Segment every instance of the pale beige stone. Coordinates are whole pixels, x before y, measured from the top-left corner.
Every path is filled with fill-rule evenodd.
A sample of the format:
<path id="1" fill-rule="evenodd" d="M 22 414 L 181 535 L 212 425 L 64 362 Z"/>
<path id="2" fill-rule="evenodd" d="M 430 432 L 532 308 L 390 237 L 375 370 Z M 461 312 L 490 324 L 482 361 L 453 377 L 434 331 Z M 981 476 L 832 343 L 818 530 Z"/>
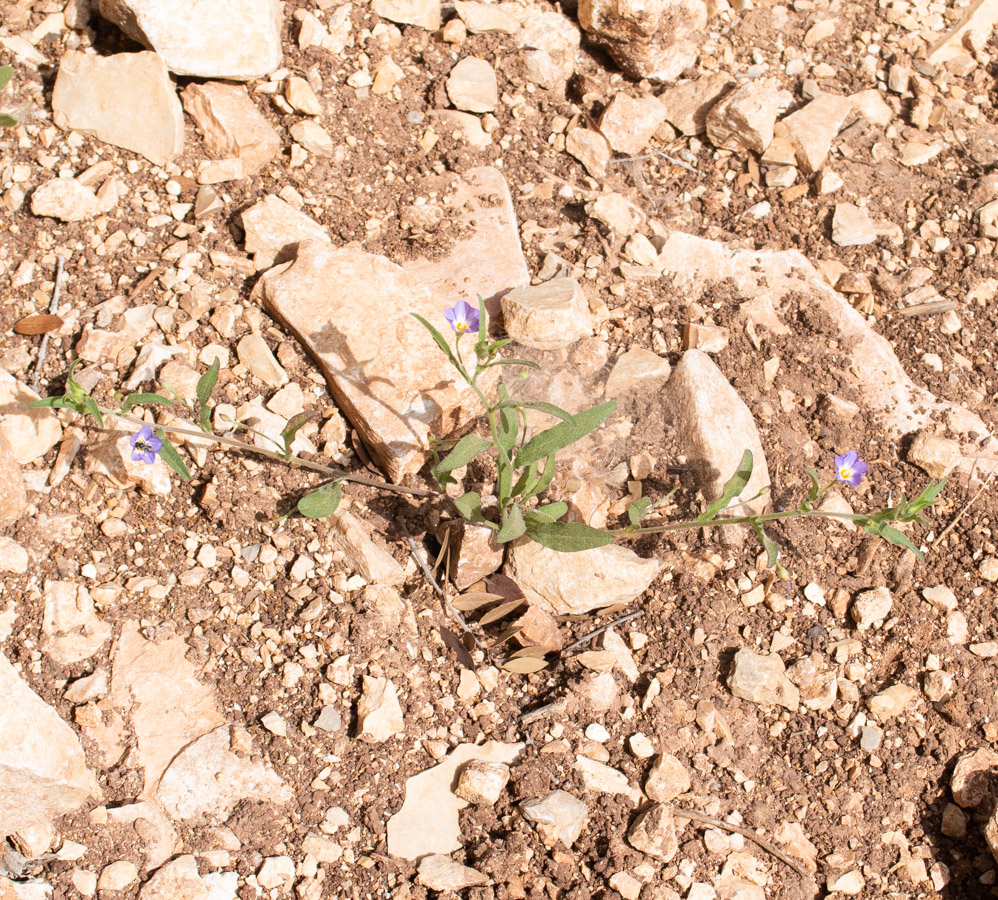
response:
<path id="1" fill-rule="evenodd" d="M 280 138 L 254 102 L 244 86 L 215 82 L 201 83 L 190 83 L 181 94 L 184 108 L 201 130 L 206 150 L 217 160 L 239 159 L 242 165 L 242 175 L 248 175 L 257 171 L 277 156 L 281 149 Z"/>
<path id="2" fill-rule="evenodd" d="M 586 804 L 571 794 L 561 790 L 553 790 L 543 797 L 523 801 L 518 805 L 522 815 L 535 826 L 545 846 L 553 849 L 559 842 L 566 847 L 571 847 L 578 838 L 587 820 L 589 811 Z"/>
<path id="3" fill-rule="evenodd" d="M 918 696 L 918 692 L 907 685 L 899 683 L 887 688 L 869 699 L 867 705 L 870 711 L 879 721 L 884 722 L 896 717 L 904 712 Z"/>
<path id="4" fill-rule="evenodd" d="M 95 192 L 74 178 L 54 178 L 36 188 L 31 195 L 31 210 L 34 216 L 46 216 L 66 222 L 75 222 L 92 218 L 100 212 L 99 202 Z"/>
<path id="5" fill-rule="evenodd" d="M 640 154 L 647 146 L 666 118 L 666 106 L 654 96 L 635 98 L 623 93 L 616 93 L 599 118 L 600 129 L 614 151 L 631 156 Z"/>
<path id="6" fill-rule="evenodd" d="M 184 140 L 183 117 L 181 105 L 162 59 L 153 52 L 122 53 L 104 57 L 69 50 L 61 59 L 52 99 L 54 121 L 61 128 L 70 129 L 142 155 L 157 165 L 166 165 L 182 152 Z"/>
<path id="7" fill-rule="evenodd" d="M 547 350 L 567 347 L 594 333 L 594 321 L 581 285 L 574 278 L 557 278 L 540 284 L 517 288 L 505 295 L 501 302 L 506 333 L 520 344 L 536 349 Z"/>
<path id="8" fill-rule="evenodd" d="M 357 705 L 357 737 L 375 743 L 381 743 L 404 731 L 404 720 L 396 689 L 392 681 L 385 678 L 376 678 L 366 675 L 363 678 L 362 693 Z"/>
<path id="9" fill-rule="evenodd" d="M 444 854 L 431 854 L 421 860 L 418 869 L 417 877 L 420 885 L 435 891 L 458 891 L 489 882 L 488 877 L 472 868 L 464 866 Z"/>
<path id="10" fill-rule="evenodd" d="M 138 894 L 138 900 L 209 900 L 209 892 L 199 874 L 195 857 L 191 855 L 184 855 L 175 858 L 158 869 L 143 885 Z"/>
<path id="11" fill-rule="evenodd" d="M 657 757 L 647 776 L 644 789 L 646 794 L 651 800 L 659 802 L 669 802 L 679 795 L 685 793 L 690 790 L 692 782 L 689 772 L 679 759 L 671 754 L 663 753 Z"/>
<path id="12" fill-rule="evenodd" d="M 23 514 L 28 504 L 20 465 L 8 440 L 0 418 L 0 526 L 13 525 Z"/>
<path id="13" fill-rule="evenodd" d="M 247 253 L 253 254 L 257 270 L 270 268 L 276 262 L 282 262 L 292 258 L 301 243 L 308 241 L 329 243 L 329 238 L 326 229 L 275 195 L 270 195 L 243 212 L 241 217 L 245 233 L 245 248 Z"/>
<path id="14" fill-rule="evenodd" d="M 665 108 L 666 120 L 684 135 L 691 136 L 703 133 L 706 129 L 706 121 L 710 111 L 729 90 L 733 83 L 730 75 L 724 71 L 700 76 L 693 80 L 681 82 L 666 89 L 658 98 Z"/>
<path id="15" fill-rule="evenodd" d="M 968 46 L 983 47 L 987 42 L 994 27 L 998 22 L 998 5 L 991 0 L 976 0 L 967 7 L 961 19 L 948 31 L 927 49 L 927 59 L 932 66 L 939 66 L 965 53 Z"/>
<path id="16" fill-rule="evenodd" d="M 998 754 L 988 747 L 983 747 L 975 750 L 963 751 L 957 760 L 950 781 L 950 785 L 955 803 L 964 809 L 977 807 L 987 795 L 991 782 L 998 768 Z"/>
<path id="17" fill-rule="evenodd" d="M 446 90 L 449 98 L 457 109 L 472 113 L 484 113 L 493 111 L 498 103 L 498 87 L 495 71 L 487 61 L 476 57 L 464 57 L 451 69 L 446 82 Z"/>
<path id="18" fill-rule="evenodd" d="M 775 125 L 775 136 L 789 140 L 795 148 L 797 166 L 807 175 L 814 174 L 821 169 L 830 150 L 832 142 L 853 108 L 849 98 L 831 94 L 821 93 L 802 108 L 781 120 Z"/>
<path id="19" fill-rule="evenodd" d="M 372 9 L 378 15 L 393 22 L 400 24 L 415 25 L 430 31 L 435 31 L 440 28 L 442 16 L 441 11 L 441 0 L 373 0 Z"/>
<path id="20" fill-rule="evenodd" d="M 42 627 L 42 650 L 56 662 L 63 665 L 79 662 L 92 656 L 111 637 L 111 627 L 97 616 L 93 601 L 86 587 L 74 582 L 47 580 L 44 586 L 44 613 Z"/>
<path id="21" fill-rule="evenodd" d="M 30 464 L 41 457 L 58 442 L 62 434 L 62 427 L 53 409 L 29 408 L 30 404 L 40 399 L 39 395 L 4 370 L 0 368 L 0 431 L 9 446 L 15 461 L 22 465 Z M 10 481 L 16 480 L 11 476 Z"/>
<path id="22" fill-rule="evenodd" d="M 711 109 L 706 118 L 707 136 L 714 145 L 720 148 L 734 150 L 747 150 L 762 154 L 773 138 L 776 119 L 786 99 L 774 81 L 763 80 L 748 82 L 729 93 Z"/>
<path id="23" fill-rule="evenodd" d="M 666 805 L 655 804 L 636 818 L 628 831 L 627 840 L 632 847 L 663 862 L 670 862 L 679 850 L 672 807 Z"/>
<path id="24" fill-rule="evenodd" d="M 639 347 L 634 347 L 619 357 L 609 375 L 605 387 L 605 395 L 609 398 L 618 398 L 637 391 L 648 392 L 656 391 L 666 383 L 672 370 L 668 360 L 649 350 Z"/>
<path id="25" fill-rule="evenodd" d="M 734 696 L 764 705 L 779 705 L 796 713 L 800 700 L 799 688 L 785 675 L 785 666 L 777 654 L 761 655 L 744 648 L 735 653 L 734 663 L 728 678 L 728 685 Z"/>
<path id="26" fill-rule="evenodd" d="M 908 460 L 923 469 L 932 479 L 945 479 L 961 462 L 962 458 L 959 442 L 924 431 L 915 434 L 908 451 Z"/>
<path id="27" fill-rule="evenodd" d="M 358 518 L 347 510 L 339 508 L 325 520 L 331 527 L 331 540 L 346 556 L 348 561 L 366 581 L 378 584 L 396 585 L 404 582 L 405 574 L 403 569 L 390 553 L 375 544 Z"/>

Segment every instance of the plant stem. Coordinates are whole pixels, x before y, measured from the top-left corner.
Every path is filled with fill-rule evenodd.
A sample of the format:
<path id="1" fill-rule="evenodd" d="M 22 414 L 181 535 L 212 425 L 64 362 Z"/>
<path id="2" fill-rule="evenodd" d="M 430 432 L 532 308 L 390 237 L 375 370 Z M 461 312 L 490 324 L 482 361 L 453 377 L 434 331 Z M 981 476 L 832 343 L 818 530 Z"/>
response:
<path id="1" fill-rule="evenodd" d="M 765 524 L 769 522 L 793 518 L 834 518 L 851 521 L 856 521 L 869 518 L 869 515 L 862 514 L 812 510 L 807 512 L 798 508 L 775 513 L 763 514 L 756 516 L 742 516 L 726 518 L 716 518 L 703 522 L 696 520 L 690 520 L 634 530 L 620 529 L 611 532 L 617 539 L 626 539 L 644 535 L 691 529 L 742 524 Z"/>

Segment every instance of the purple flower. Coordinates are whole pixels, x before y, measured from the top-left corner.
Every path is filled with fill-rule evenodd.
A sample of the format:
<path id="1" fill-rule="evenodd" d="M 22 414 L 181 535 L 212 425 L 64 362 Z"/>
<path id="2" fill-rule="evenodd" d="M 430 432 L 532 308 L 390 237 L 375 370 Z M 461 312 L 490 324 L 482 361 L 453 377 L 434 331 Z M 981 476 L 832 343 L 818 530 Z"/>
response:
<path id="1" fill-rule="evenodd" d="M 462 300 L 457 302 L 453 307 L 444 310 L 444 316 L 450 323 L 455 332 L 459 335 L 468 332 L 478 333 L 480 325 L 480 314 L 478 310 Z"/>
<path id="2" fill-rule="evenodd" d="M 132 448 L 131 457 L 133 461 L 143 461 L 148 464 L 153 464 L 156 459 L 156 455 L 162 447 L 162 441 L 153 435 L 152 428 L 148 425 L 144 425 L 138 432 L 130 437 L 129 441 Z"/>
<path id="3" fill-rule="evenodd" d="M 859 486 L 863 475 L 868 471 L 868 464 L 860 459 L 856 450 L 850 450 L 844 455 L 835 457 L 836 476 L 838 480 L 847 482 L 853 486 Z"/>

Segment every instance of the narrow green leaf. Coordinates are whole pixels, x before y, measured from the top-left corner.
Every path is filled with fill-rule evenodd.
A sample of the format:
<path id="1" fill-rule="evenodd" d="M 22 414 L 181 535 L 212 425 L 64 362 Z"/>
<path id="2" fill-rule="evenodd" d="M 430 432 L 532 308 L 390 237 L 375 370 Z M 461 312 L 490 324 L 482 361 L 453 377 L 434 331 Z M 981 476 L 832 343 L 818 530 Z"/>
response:
<path id="1" fill-rule="evenodd" d="M 541 432 L 529 440 L 518 452 L 515 462 L 517 468 L 527 466 L 536 461 L 551 455 L 581 439 L 612 415 L 616 408 L 616 401 L 611 401 L 576 414 L 575 423 L 563 422 Z"/>
<path id="2" fill-rule="evenodd" d="M 448 343 L 440 332 L 423 317 L 415 313 L 410 314 L 419 321 L 429 332 L 431 336 L 438 346 L 444 353 L 453 366 L 460 371 L 464 368 L 460 365 Z"/>
<path id="3" fill-rule="evenodd" d="M 340 481 L 335 481 L 324 485 L 300 499 L 297 504 L 297 509 L 303 516 L 313 519 L 322 519 L 334 513 L 341 502 L 342 494 L 342 485 Z"/>
<path id="4" fill-rule="evenodd" d="M 505 504 L 511 497 L 511 488 L 514 469 L 504 462 L 500 456 L 498 463 L 497 491 L 501 504 Z"/>
<path id="5" fill-rule="evenodd" d="M 760 523 L 753 521 L 752 525 L 755 531 L 760 544 L 767 553 L 767 567 L 771 568 L 776 565 L 779 557 L 779 546 L 766 533 L 764 529 Z"/>
<path id="6" fill-rule="evenodd" d="M 0 90 L 2 90 L 10 81 L 13 75 L 13 67 L 9 65 L 0 66 Z"/>
<path id="7" fill-rule="evenodd" d="M 804 472 L 808 475 L 811 482 L 811 486 L 808 492 L 808 500 L 813 502 L 818 499 L 820 492 L 820 484 L 818 478 L 818 474 L 815 469 L 805 468 Z"/>
<path id="8" fill-rule="evenodd" d="M 576 420 L 574 416 L 553 404 L 541 401 L 535 402 L 516 401 L 516 405 L 523 408 L 529 408 L 537 410 L 556 417 L 571 424 L 575 424 Z"/>
<path id="9" fill-rule="evenodd" d="M 126 396 L 121 402 L 120 412 L 125 413 L 129 412 L 134 406 L 143 405 L 160 404 L 170 406 L 175 405 L 173 401 L 157 393 L 133 393 Z"/>
<path id="10" fill-rule="evenodd" d="M 76 404 L 69 398 L 65 396 L 50 396 L 28 404 L 28 408 L 76 408 Z"/>
<path id="11" fill-rule="evenodd" d="M 861 521 L 858 522 L 864 530 L 871 534 L 881 537 L 890 543 L 911 550 L 919 560 L 924 562 L 924 556 L 916 545 L 901 531 L 881 521 L 871 519 L 865 522 Z"/>
<path id="12" fill-rule="evenodd" d="M 82 401 L 83 406 L 87 412 L 94 416 L 98 423 L 99 427 L 103 428 L 104 426 L 102 415 L 99 407 L 95 400 L 88 395 L 85 395 Z"/>
<path id="13" fill-rule="evenodd" d="M 186 465 L 176 449 L 162 429 L 157 429 L 155 433 L 156 437 L 162 441 L 162 445 L 158 453 L 163 462 L 186 482 L 191 481 L 191 475 Z"/>
<path id="14" fill-rule="evenodd" d="M 568 512 L 568 507 L 567 503 L 559 501 L 529 510 L 526 514 L 526 521 L 539 524 L 553 522 L 555 522 Z"/>
<path id="15" fill-rule="evenodd" d="M 697 523 L 704 523 L 711 520 L 728 506 L 734 498 L 738 497 L 745 488 L 751 476 L 753 467 L 753 457 L 751 451 L 746 449 L 735 473 L 724 486 L 721 496 L 709 504 L 703 514 L 696 519 Z"/>
<path id="16" fill-rule="evenodd" d="M 468 492 L 453 501 L 456 507 L 463 517 L 470 523 L 483 525 L 497 531 L 499 526 L 485 518 L 482 512 L 481 497 L 477 492 Z"/>
<path id="17" fill-rule="evenodd" d="M 527 536 L 541 545 L 560 552 L 577 552 L 604 546 L 614 542 L 613 534 L 596 529 L 582 523 L 572 522 L 567 523 L 559 522 L 542 523 L 528 524 Z"/>
<path id="18" fill-rule="evenodd" d="M 303 412 L 296 415 L 290 419 L 280 435 L 285 447 L 285 452 L 290 455 L 291 453 L 291 445 L 293 444 L 298 431 L 312 419 L 314 413 L 308 412 Z"/>
<path id="19" fill-rule="evenodd" d="M 643 518 L 652 506 L 652 502 L 651 498 L 645 497 L 635 501 L 629 506 L 627 512 L 628 518 L 632 525 L 638 526 Z"/>
<path id="20" fill-rule="evenodd" d="M 486 365 L 486 367 L 490 367 L 500 365 L 515 365 L 538 369 L 541 368 L 537 363 L 529 360 L 517 358 L 503 358 L 494 360 Z"/>
<path id="21" fill-rule="evenodd" d="M 499 531 L 497 539 L 501 543 L 506 543 L 521 537 L 526 531 L 526 525 L 519 505 L 514 504 L 507 515 L 505 521 Z"/>
<path id="22" fill-rule="evenodd" d="M 206 407 L 210 400 L 216 386 L 219 372 L 219 360 L 216 358 L 206 373 L 199 378 L 196 388 L 196 394 L 198 401 L 202 407 Z"/>
<path id="23" fill-rule="evenodd" d="M 554 453 L 546 457 L 543 470 L 541 473 L 537 482 L 529 493 L 524 496 L 524 500 L 542 493 L 549 487 L 554 477 L 556 470 L 556 463 Z"/>
<path id="24" fill-rule="evenodd" d="M 497 431 L 500 445 L 507 455 L 510 456 L 515 445 L 519 434 L 519 417 L 514 407 L 505 407 L 499 410 Z"/>
<path id="25" fill-rule="evenodd" d="M 516 497 L 523 495 L 529 495 L 531 490 L 536 483 L 538 478 L 539 463 L 533 463 L 522 473 L 511 489 L 511 496 Z"/>
<path id="26" fill-rule="evenodd" d="M 0 113 L 0 127 L 14 127 L 17 123 L 17 119 L 13 116 L 7 113 Z"/>
<path id="27" fill-rule="evenodd" d="M 436 479 L 440 475 L 448 473 L 466 464 L 472 459 L 491 446 L 491 442 L 475 434 L 469 434 L 462 438 L 443 460 L 433 468 L 433 474 Z"/>

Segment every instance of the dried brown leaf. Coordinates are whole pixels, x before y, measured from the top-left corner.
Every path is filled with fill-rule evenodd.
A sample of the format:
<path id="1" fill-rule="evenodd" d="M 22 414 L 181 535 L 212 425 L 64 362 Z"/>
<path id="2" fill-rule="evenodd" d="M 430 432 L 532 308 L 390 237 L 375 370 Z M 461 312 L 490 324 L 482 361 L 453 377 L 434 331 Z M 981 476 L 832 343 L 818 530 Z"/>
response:
<path id="1" fill-rule="evenodd" d="M 516 583 L 509 577 L 501 573 L 496 573 L 488 577 L 487 582 L 487 590 L 492 593 L 499 594 L 508 600 L 519 599 L 524 599 L 525 595 Z"/>
<path id="2" fill-rule="evenodd" d="M 460 611 L 465 612 L 470 612 L 483 606 L 501 601 L 504 599 L 501 595 L 484 592 L 467 592 L 459 596 L 453 600 L 454 607 Z"/>
<path id="3" fill-rule="evenodd" d="M 57 330 L 64 324 L 64 320 L 58 316 L 49 314 L 34 314 L 22 318 L 12 327 L 15 333 L 23 335 L 34 335 L 43 334 Z"/>
<path id="4" fill-rule="evenodd" d="M 505 602 L 485 614 L 479 621 L 479 625 L 484 626 L 500 620 L 504 618 L 515 610 L 522 606 L 525 601 L 521 598 Z"/>
<path id="5" fill-rule="evenodd" d="M 547 667 L 547 663 L 543 660 L 530 657 L 520 657 L 516 658 L 512 658 L 501 664 L 501 668 L 507 671 L 516 673 L 527 674 L 541 671 Z"/>
<path id="6" fill-rule="evenodd" d="M 465 647 L 459 637 L 447 628 L 440 626 L 439 631 L 441 638 L 447 647 L 454 652 L 459 664 L 465 668 L 474 671 L 475 667 L 474 661 L 469 652 Z"/>

